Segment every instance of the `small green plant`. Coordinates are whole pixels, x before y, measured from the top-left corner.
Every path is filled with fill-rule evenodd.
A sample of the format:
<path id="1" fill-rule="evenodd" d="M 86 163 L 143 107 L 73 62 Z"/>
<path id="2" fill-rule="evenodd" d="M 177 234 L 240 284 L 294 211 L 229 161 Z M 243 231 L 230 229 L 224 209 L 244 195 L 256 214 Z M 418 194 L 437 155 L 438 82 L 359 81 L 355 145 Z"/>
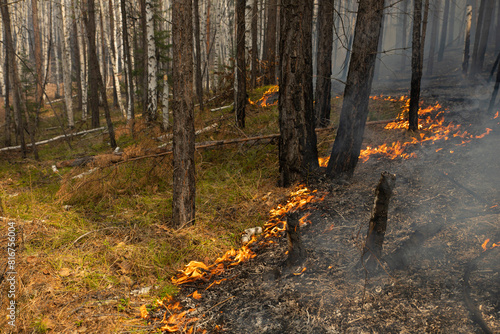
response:
<path id="1" fill-rule="evenodd" d="M 121 300 L 120 298 L 118 305 L 117 304 L 117 309 L 119 312 L 123 312 L 127 310 L 129 307 L 130 303 L 130 299 L 128 298 L 122 298 Z"/>

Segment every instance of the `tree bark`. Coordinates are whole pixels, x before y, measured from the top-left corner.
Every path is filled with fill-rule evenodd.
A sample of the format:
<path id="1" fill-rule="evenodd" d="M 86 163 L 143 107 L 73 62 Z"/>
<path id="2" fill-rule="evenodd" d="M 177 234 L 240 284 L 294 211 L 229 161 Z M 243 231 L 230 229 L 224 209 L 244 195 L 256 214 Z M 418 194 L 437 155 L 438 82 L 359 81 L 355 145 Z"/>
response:
<path id="1" fill-rule="evenodd" d="M 395 184 L 396 176 L 387 172 L 382 172 L 381 177 L 375 191 L 374 205 L 369 223 L 369 227 L 365 244 L 363 251 L 363 260 L 366 261 L 366 267 L 370 269 L 376 267 L 381 257 L 386 229 L 387 225 L 388 211 L 390 199 Z"/>
<path id="2" fill-rule="evenodd" d="M 412 71 L 410 95 L 409 116 L 409 131 L 418 131 L 418 115 L 420 96 L 420 88 L 422 75 L 423 55 L 422 51 L 424 48 L 422 44 L 421 28 L 422 24 L 422 0 L 415 0 L 414 4 L 413 27 L 412 50 Z"/>
<path id="3" fill-rule="evenodd" d="M 27 152 L 24 134 L 23 105 L 20 92 L 21 86 L 17 64 L 16 57 L 16 53 L 12 36 L 11 23 L 8 3 L 7 0 L 0 0 L 0 8 L 4 30 L 6 50 L 8 54 L 9 64 L 9 71 L 8 75 L 10 76 L 9 80 L 12 85 L 13 106 L 16 123 L 16 133 L 21 145 L 22 157 L 26 159 Z"/>
<path id="4" fill-rule="evenodd" d="M 236 6 L 236 60 L 236 64 L 234 72 L 235 74 L 235 87 L 234 91 L 235 103 L 236 125 L 240 128 L 245 128 L 245 123 L 246 95 L 246 74 L 245 51 L 245 14 L 246 0 L 237 0 L 235 4 Z"/>
<path id="5" fill-rule="evenodd" d="M 495 85 L 492 94 L 489 105 L 488 112 L 490 114 L 492 114 L 494 110 L 496 99 L 498 92 L 500 84 L 500 64 L 498 64 L 498 68 L 497 73 Z"/>
<path id="6" fill-rule="evenodd" d="M 440 62 L 443 60 L 446 45 L 448 29 L 449 16 L 450 6 L 450 0 L 446 0 L 443 15 L 443 21 L 440 39 L 440 44 L 438 52 L 438 56 L 437 61 Z"/>
<path id="7" fill-rule="evenodd" d="M 38 10 L 38 0 L 31 0 L 32 10 L 32 14 L 34 37 L 34 50 L 36 70 L 36 102 L 40 107 L 43 106 L 43 83 L 42 60 L 41 37 L 39 25 Z"/>
<path id="8" fill-rule="evenodd" d="M 464 52 L 463 57 L 462 68 L 462 72 L 465 76 L 467 74 L 469 66 L 470 52 L 470 38 L 471 32 L 472 10 L 472 6 L 468 5 L 466 8 L 466 16 L 465 37 Z"/>
<path id="9" fill-rule="evenodd" d="M 12 121 L 10 103 L 10 64 L 9 53 L 6 43 L 1 47 L 3 47 L 5 51 L 4 68 L 4 75 L 5 89 L 4 94 L 5 125 L 4 129 L 5 133 L 5 146 L 12 146 L 11 135 L 11 131 Z M 4 30 L 5 35 L 5 22 L 2 18 Z M 0 5 L 4 5 L 1 3 L 0 1 Z"/>
<path id="10" fill-rule="evenodd" d="M 133 135 L 135 114 L 134 109 L 134 90 L 133 86 L 132 65 L 132 59 L 130 51 L 127 16 L 126 5 L 126 0 L 121 0 L 120 5 L 121 5 L 122 25 L 123 33 L 122 31 L 123 44 L 124 52 L 123 50 L 124 57 L 124 61 L 126 68 L 126 72 L 125 79 L 126 77 L 127 99 L 127 119 L 130 131 Z"/>
<path id="11" fill-rule="evenodd" d="M 490 28 L 492 19 L 492 15 L 494 11 L 495 1 L 493 0 L 486 0 L 485 9 L 484 11 L 483 22 L 481 26 L 480 39 L 477 51 L 477 56 L 474 58 L 473 56 L 472 72 L 477 73 L 481 72 L 483 67 L 488 41 Z"/>
<path id="12" fill-rule="evenodd" d="M 251 39 L 252 43 L 251 52 L 251 75 L 250 84 L 252 89 L 255 89 L 257 86 L 258 64 L 259 55 L 258 46 L 258 20 L 259 16 L 258 11 L 258 4 L 259 0 L 254 0 L 252 6 L 251 29 Z"/>
<path id="13" fill-rule="evenodd" d="M 317 142 L 316 134 L 314 130 L 315 124 L 315 119 L 313 107 L 312 64 L 312 30 L 313 0 L 306 0 L 298 2 L 291 0 L 283 0 L 281 7 L 280 55 L 279 90 L 279 123 L 281 135 L 279 141 L 280 186 L 287 187 L 319 167 L 318 163 Z"/>
<path id="14" fill-rule="evenodd" d="M 368 114 L 368 105 L 372 82 L 384 7 L 384 0 L 360 0 L 359 5 L 353 44 L 353 48 L 345 90 L 339 126 L 326 172 L 330 178 L 345 176 L 351 177 L 357 164 L 361 148 L 365 125 Z"/>
<path id="15" fill-rule="evenodd" d="M 440 8 L 439 5 L 439 1 L 435 1 L 435 9 L 433 13 L 432 27 L 430 39 L 430 44 L 428 57 L 427 64 L 426 75 L 431 76 L 433 73 L 434 64 L 435 52 L 437 45 L 438 37 L 439 15 Z"/>
<path id="16" fill-rule="evenodd" d="M 157 119 L 157 69 L 156 50 L 154 34 L 154 12 L 152 0 L 146 0 L 145 4 L 146 20 L 146 29 L 147 51 L 147 105 L 146 120 L 150 123 Z"/>
<path id="17" fill-rule="evenodd" d="M 195 164 L 194 160 L 195 144 L 193 89 L 193 49 L 192 0 L 173 0 L 172 23 L 173 51 L 173 134 L 173 165 L 174 169 L 173 182 L 173 226 L 181 227 L 194 222 L 195 216 Z"/>
<path id="18" fill-rule="evenodd" d="M 60 12 L 61 16 L 58 23 L 60 28 L 60 34 L 62 41 L 62 66 L 63 74 L 64 94 L 64 98 L 69 127 L 72 128 L 74 127 L 74 115 L 72 99 L 72 88 L 71 65 L 70 43 L 69 39 L 70 39 L 69 33 L 68 20 L 67 5 L 66 0 L 59 0 Z"/>
<path id="19" fill-rule="evenodd" d="M 334 9 L 334 0 L 320 0 L 318 10 L 318 23 L 317 73 L 315 103 L 316 126 L 320 127 L 327 127 L 330 121 L 331 105 L 331 86 L 332 60 Z"/>
<path id="20" fill-rule="evenodd" d="M 401 49 L 402 47 L 401 56 L 401 65 L 400 70 L 403 71 L 406 69 L 406 60 L 407 54 L 406 50 L 407 46 L 407 30 L 408 4 L 409 0 L 403 0 L 402 4 L 403 6 L 402 12 L 400 16 L 401 24 L 401 30 L 399 30 L 401 35 Z"/>
<path id="21" fill-rule="evenodd" d="M 72 25 L 71 27 L 74 38 L 72 48 L 73 46 L 73 51 L 75 63 L 76 71 L 75 76 L 76 74 L 77 96 L 76 110 L 82 110 L 83 105 L 82 78 L 82 67 L 83 66 L 81 59 L 81 55 L 84 51 L 80 49 L 80 44 L 79 40 L 80 36 L 78 36 L 79 32 L 78 31 L 78 24 L 76 12 L 76 1 L 72 0 L 72 4 L 71 8 L 72 14 Z"/>
<path id="22" fill-rule="evenodd" d="M 475 35 L 473 48 L 472 55 L 472 62 L 470 72 L 469 74 L 472 78 L 477 72 L 477 66 L 478 60 L 477 62 L 479 46 L 481 40 L 482 28 L 485 14 L 485 10 L 486 4 L 489 0 L 481 0 L 477 15 L 474 15 L 473 11 L 473 17 L 477 17 L 474 36 Z"/>
<path id="23" fill-rule="evenodd" d="M 277 0 L 268 0 L 267 4 L 268 8 L 268 13 L 266 33 L 266 47 L 265 51 L 264 60 L 267 66 L 266 71 L 264 77 L 264 85 L 276 84 L 276 53 L 277 21 L 277 6 L 278 8 Z"/>
<path id="24" fill-rule="evenodd" d="M 95 5 L 94 0 L 84 0 L 82 4 L 84 6 L 83 11 L 83 19 L 85 24 L 87 39 L 88 63 L 88 83 L 89 81 L 88 89 L 88 102 L 91 115 L 91 124 L 92 128 L 100 127 L 98 87 L 99 67 L 96 51 L 96 38 L 95 9 Z"/>
<path id="25" fill-rule="evenodd" d="M 193 0 L 194 22 L 194 38 L 196 50 L 195 55 L 195 83 L 197 99 L 200 106 L 200 110 L 204 110 L 203 97 L 203 87 L 201 65 L 201 52 L 200 29 L 199 0 Z"/>

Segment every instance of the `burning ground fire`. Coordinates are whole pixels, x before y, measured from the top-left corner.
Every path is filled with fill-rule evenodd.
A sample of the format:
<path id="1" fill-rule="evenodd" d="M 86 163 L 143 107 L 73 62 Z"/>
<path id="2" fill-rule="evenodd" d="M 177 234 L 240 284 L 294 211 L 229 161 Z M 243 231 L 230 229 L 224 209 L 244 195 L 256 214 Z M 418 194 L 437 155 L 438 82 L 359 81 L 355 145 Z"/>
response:
<path id="1" fill-rule="evenodd" d="M 287 202 L 270 210 L 270 218 L 264 226 L 263 232 L 259 238 L 252 236 L 249 242 L 238 249 L 231 249 L 210 265 L 197 261 L 192 261 L 171 280 L 175 285 L 197 282 L 212 282 L 204 289 L 206 290 L 227 280 L 229 278 L 214 279 L 222 274 L 228 269 L 256 257 L 255 250 L 266 245 L 273 244 L 286 230 L 286 222 L 284 218 L 287 213 L 302 209 L 310 204 L 322 201 L 325 197 L 319 197 L 316 190 L 311 191 L 306 186 L 300 185 L 290 194 Z M 478 135 L 473 135 L 462 129 L 460 124 L 444 123 L 444 116 L 445 112 L 439 103 L 420 109 L 419 114 L 426 117 L 420 120 L 418 136 L 407 142 L 395 142 L 390 145 L 384 144 L 377 147 L 368 147 L 360 152 L 360 161 L 365 162 L 373 155 L 378 154 L 392 159 L 401 158 L 405 159 L 416 157 L 415 153 L 404 152 L 411 146 L 428 142 L 433 145 L 439 140 L 448 140 L 452 138 L 462 138 L 461 143 L 455 145 L 463 145 L 476 138 L 482 138 L 491 132 L 491 129 L 486 129 L 485 133 Z M 141 318 L 158 321 L 164 326 L 159 329 L 166 332 L 199 333 L 204 333 L 208 331 L 196 329 L 196 324 L 199 318 L 192 315 L 195 309 L 184 310 L 179 302 L 169 296 L 165 299 L 156 301 L 155 312 L 149 312 L 144 304 L 140 309 Z M 381 96 L 370 97 L 374 99 L 382 99 L 394 102 L 405 102 L 405 106 L 395 121 L 389 123 L 385 126 L 385 130 L 398 130 L 407 129 L 408 125 L 407 116 L 409 105 L 409 99 L 405 96 L 394 98 Z M 261 106 L 268 106 L 276 104 L 278 100 L 270 102 L 270 97 L 275 97 L 279 86 L 272 86 L 259 101 L 249 103 Z M 188 296 L 194 300 L 199 300 L 203 298 L 203 293 L 197 290 Z M 484 250 L 500 246 L 500 242 L 488 246 L 489 239 L 482 244 Z M 307 214 L 300 219 L 300 225 L 309 223 Z M 328 162 L 328 158 L 319 158 L 320 166 L 325 166 Z M 164 311 L 159 319 L 153 315 L 160 311 Z M 301 272 L 294 275 L 301 275 L 307 268 L 303 268 Z M 497 112 L 495 118 L 499 117 Z M 436 152 L 442 149 L 438 148 Z"/>
<path id="2" fill-rule="evenodd" d="M 474 135 L 463 129 L 461 124 L 445 123 L 445 111 L 439 103 L 419 109 L 419 131 L 418 136 L 413 137 L 411 140 L 403 142 L 397 141 L 390 144 L 385 143 L 376 147 L 367 146 L 365 149 L 361 150 L 359 158 L 363 163 L 369 160 L 372 155 L 379 155 L 391 159 L 401 158 L 403 159 L 416 158 L 416 152 L 405 152 L 411 147 L 425 143 L 434 144 L 441 140 L 445 141 L 454 138 L 461 138 L 461 142 L 454 145 L 462 146 L 470 142 L 474 139 L 479 139 L 484 137 L 490 133 L 492 129 L 486 128 L 485 132 L 478 135 Z M 386 125 L 384 129 L 389 130 L 406 130 L 408 127 L 408 122 L 409 98 L 405 96 L 398 98 L 390 97 L 385 97 L 381 96 L 370 97 L 373 99 L 382 99 L 394 102 L 405 102 L 403 109 L 396 119 Z M 326 166 L 329 158 L 320 158 L 320 166 Z M 437 148 L 435 152 L 439 152 L 443 148 Z M 498 111 L 497 113 L 494 118 L 498 118 Z"/>
<path id="3" fill-rule="evenodd" d="M 197 261 L 191 261 L 177 276 L 172 278 L 172 282 L 177 285 L 195 282 L 197 281 L 208 282 L 225 272 L 225 270 L 248 260 L 256 256 L 252 249 L 258 248 L 275 243 L 274 239 L 280 237 L 280 235 L 286 231 L 286 221 L 283 219 L 286 213 L 295 211 L 300 209 L 304 209 L 307 205 L 317 202 L 322 201 L 324 197 L 319 197 L 316 190 L 311 191 L 303 185 L 299 185 L 289 196 L 288 200 L 285 204 L 281 204 L 270 211 L 270 217 L 268 221 L 264 226 L 264 230 L 260 238 L 253 236 L 249 242 L 236 250 L 232 248 L 210 265 Z M 160 330 L 168 332 L 174 332 L 193 333 L 197 332 L 194 324 L 199 318 L 189 316 L 195 309 L 184 310 L 178 301 L 174 301 L 173 297 L 169 296 L 163 300 L 156 301 L 155 309 L 164 311 L 162 319 L 155 319 L 160 321 L 163 326 Z M 142 319 L 154 320 L 144 304 L 140 309 L 140 315 Z M 197 290 L 188 297 L 198 300 L 204 295 Z M 305 214 L 299 221 L 301 226 L 311 222 L 308 220 L 309 214 Z M 213 282 L 204 289 L 206 290 L 228 279 L 222 278 Z M 296 275 L 302 274 L 306 270 L 304 269 Z"/>
<path id="4" fill-rule="evenodd" d="M 489 246 L 487 245 L 490 243 L 490 239 L 486 239 L 482 245 L 481 248 L 482 246 L 483 251 L 488 251 L 486 250 L 491 249 L 495 247 L 500 247 L 500 241 L 496 243 L 494 243 Z"/>

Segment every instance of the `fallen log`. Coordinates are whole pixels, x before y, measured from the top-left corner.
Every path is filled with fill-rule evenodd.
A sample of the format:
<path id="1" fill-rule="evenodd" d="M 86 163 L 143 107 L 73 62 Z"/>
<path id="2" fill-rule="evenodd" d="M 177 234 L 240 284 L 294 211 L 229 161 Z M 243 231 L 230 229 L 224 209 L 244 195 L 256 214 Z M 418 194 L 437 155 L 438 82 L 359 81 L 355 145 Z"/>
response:
<path id="1" fill-rule="evenodd" d="M 46 144 L 66 138 L 66 137 L 77 136 L 94 132 L 107 129 L 105 127 L 101 127 L 99 128 L 98 128 L 82 131 L 75 133 L 66 135 L 62 135 L 49 139 L 37 142 L 34 144 L 37 146 Z M 0 152 L 5 151 L 18 150 L 22 148 L 19 144 L 18 146 L 14 146 L 2 148 L 1 147 Z M 33 145 L 30 143 L 25 146 L 30 147 Z"/>

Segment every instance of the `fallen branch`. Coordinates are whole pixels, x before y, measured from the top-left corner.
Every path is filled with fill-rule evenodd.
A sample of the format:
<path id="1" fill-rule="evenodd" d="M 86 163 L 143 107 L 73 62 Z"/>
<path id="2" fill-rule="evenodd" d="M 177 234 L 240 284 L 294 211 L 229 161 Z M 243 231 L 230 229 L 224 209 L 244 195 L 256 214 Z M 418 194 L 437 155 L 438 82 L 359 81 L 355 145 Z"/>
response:
<path id="1" fill-rule="evenodd" d="M 72 136 L 77 136 L 94 132 L 107 129 L 105 127 L 101 127 L 99 128 L 98 128 L 82 131 L 68 135 L 69 136 L 62 135 L 49 139 L 37 142 L 34 144 L 37 146 L 50 143 L 56 141 Z M 2 151 L 8 151 L 21 149 L 20 145 L 16 146 L 7 147 L 0 149 L 0 153 Z M 33 145 L 30 143 L 25 146 L 30 147 Z"/>
<path id="2" fill-rule="evenodd" d="M 90 234 L 92 233 L 99 232 L 104 230 L 113 229 L 118 229 L 118 227 L 107 227 L 105 228 L 99 229 L 90 231 L 82 235 L 76 239 L 75 239 L 71 245 L 71 246 L 75 245 L 78 241 Z"/>

